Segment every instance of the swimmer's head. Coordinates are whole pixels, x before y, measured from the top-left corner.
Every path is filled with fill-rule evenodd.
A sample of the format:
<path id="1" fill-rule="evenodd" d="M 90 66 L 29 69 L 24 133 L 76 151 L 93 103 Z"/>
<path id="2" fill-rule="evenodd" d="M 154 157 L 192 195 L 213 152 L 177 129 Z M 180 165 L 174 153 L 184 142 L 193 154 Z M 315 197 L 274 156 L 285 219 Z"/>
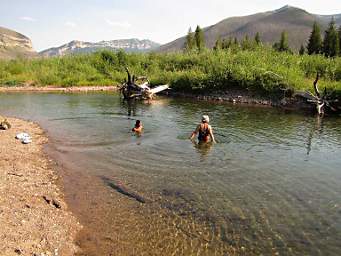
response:
<path id="1" fill-rule="evenodd" d="M 207 115 L 203 115 L 202 118 L 202 122 L 205 123 L 209 123 L 209 116 Z"/>

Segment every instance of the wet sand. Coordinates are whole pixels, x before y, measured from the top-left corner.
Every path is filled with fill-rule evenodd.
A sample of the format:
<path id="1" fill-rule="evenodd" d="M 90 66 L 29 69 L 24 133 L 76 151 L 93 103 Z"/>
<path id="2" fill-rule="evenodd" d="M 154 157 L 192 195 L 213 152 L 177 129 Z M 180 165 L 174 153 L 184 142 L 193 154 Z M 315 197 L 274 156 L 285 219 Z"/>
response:
<path id="1" fill-rule="evenodd" d="M 57 186 L 58 177 L 52 167 L 54 163 L 43 153 L 43 145 L 48 141 L 42 129 L 37 124 L 12 118 L 9 118 L 12 128 L 8 130 L 0 130 L 0 228 L 0 255 L 74 255 L 79 249 L 74 243 L 74 239 L 81 226 L 69 210 L 64 200 L 63 195 Z M 15 138 L 15 135 L 20 132 L 28 132 L 32 137 L 33 143 L 25 145 Z"/>

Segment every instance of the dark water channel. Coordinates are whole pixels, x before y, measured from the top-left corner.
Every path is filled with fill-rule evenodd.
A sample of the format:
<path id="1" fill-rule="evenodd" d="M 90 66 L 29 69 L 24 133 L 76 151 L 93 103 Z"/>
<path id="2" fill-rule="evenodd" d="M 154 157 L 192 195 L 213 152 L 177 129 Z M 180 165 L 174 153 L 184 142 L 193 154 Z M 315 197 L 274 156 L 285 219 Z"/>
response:
<path id="1" fill-rule="evenodd" d="M 341 118 L 320 118 L 300 114 L 286 113 L 271 108 L 257 108 L 174 99 L 160 99 L 151 103 L 138 103 L 129 105 L 121 101 L 118 95 L 107 93 L 79 94 L 9 93 L 0 95 L 0 113 L 37 121 L 48 133 L 51 142 L 46 151 L 58 162 L 67 203 L 85 227 L 76 240 L 83 250 L 82 255 L 315 255 L 341 255 Z M 218 143 L 212 146 L 198 146 L 187 139 L 203 113 L 210 115 Z M 146 130 L 140 138 L 129 131 L 137 119 L 141 119 Z"/>

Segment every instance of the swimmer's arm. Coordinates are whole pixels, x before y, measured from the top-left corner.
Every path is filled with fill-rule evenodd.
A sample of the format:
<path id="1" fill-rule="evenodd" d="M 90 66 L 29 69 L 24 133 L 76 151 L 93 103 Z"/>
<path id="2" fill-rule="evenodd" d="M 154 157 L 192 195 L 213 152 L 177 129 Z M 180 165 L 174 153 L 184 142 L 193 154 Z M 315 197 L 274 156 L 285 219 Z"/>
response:
<path id="1" fill-rule="evenodd" d="M 200 125 L 198 125 L 195 131 L 193 131 L 190 137 L 191 140 L 194 138 L 199 131 L 200 129 Z"/>
<path id="2" fill-rule="evenodd" d="M 215 138 L 213 134 L 213 131 L 211 127 L 209 127 L 209 132 L 211 139 L 213 143 L 216 143 Z"/>

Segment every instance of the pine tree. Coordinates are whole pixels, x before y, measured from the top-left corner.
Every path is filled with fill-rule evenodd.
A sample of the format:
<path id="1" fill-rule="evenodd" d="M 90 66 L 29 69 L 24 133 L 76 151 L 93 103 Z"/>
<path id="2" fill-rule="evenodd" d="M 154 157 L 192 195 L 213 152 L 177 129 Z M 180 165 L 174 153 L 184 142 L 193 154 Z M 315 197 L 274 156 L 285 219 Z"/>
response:
<path id="1" fill-rule="evenodd" d="M 312 31 L 308 42 L 307 49 L 309 55 L 314 54 L 318 54 L 321 52 L 322 48 L 322 40 L 321 35 L 320 28 L 317 22 L 315 21 L 313 26 L 313 30 Z"/>
<path id="2" fill-rule="evenodd" d="M 221 39 L 221 36 L 219 36 L 215 44 L 214 49 L 215 50 L 219 50 L 223 48 L 223 43 Z"/>
<path id="3" fill-rule="evenodd" d="M 279 44 L 280 43 L 276 42 L 272 45 L 272 48 L 278 51 L 279 49 Z"/>
<path id="4" fill-rule="evenodd" d="M 249 49 L 251 48 L 251 44 L 248 36 L 247 34 L 242 41 L 241 44 L 242 49 L 245 50 Z"/>
<path id="5" fill-rule="evenodd" d="M 233 41 L 233 46 L 238 47 L 239 45 L 239 43 L 237 37 L 235 37 Z"/>
<path id="6" fill-rule="evenodd" d="M 335 56 L 337 56 L 341 55 L 341 45 L 340 45 L 341 43 L 339 39 L 338 33 L 337 33 L 335 41 Z"/>
<path id="7" fill-rule="evenodd" d="M 188 33 L 186 37 L 185 48 L 186 51 L 190 51 L 194 48 L 195 44 L 194 35 L 190 26 Z"/>
<path id="8" fill-rule="evenodd" d="M 281 38 L 279 44 L 279 51 L 288 51 L 289 49 L 288 41 L 288 37 L 286 31 L 283 31 L 281 34 Z"/>
<path id="9" fill-rule="evenodd" d="M 205 47 L 205 43 L 204 34 L 202 30 L 199 26 L 199 24 L 196 28 L 194 37 L 195 39 L 196 46 L 199 51 L 200 51 Z"/>
<path id="10" fill-rule="evenodd" d="M 258 46 L 259 44 L 260 46 L 261 42 L 260 35 L 258 31 L 255 36 L 254 40 Z"/>
<path id="11" fill-rule="evenodd" d="M 231 37 L 227 40 L 228 39 L 223 39 L 222 45 L 222 49 L 226 49 L 230 48 L 232 44 L 232 40 Z"/>
<path id="12" fill-rule="evenodd" d="M 340 49 L 339 50 L 339 56 L 341 56 L 341 26 L 340 24 L 338 31 L 339 45 Z"/>
<path id="13" fill-rule="evenodd" d="M 336 29 L 334 17 L 329 24 L 328 28 L 325 32 L 325 34 L 323 42 L 323 52 L 325 56 L 330 57 L 334 57 L 339 55 L 340 47 L 339 42 L 339 38 L 338 33 Z"/>
<path id="14" fill-rule="evenodd" d="M 222 49 L 227 49 L 228 47 L 228 43 L 227 39 L 223 39 L 222 42 Z"/>
<path id="15" fill-rule="evenodd" d="M 289 51 L 290 53 L 290 49 L 288 43 L 288 37 L 286 31 L 283 31 L 281 34 L 281 38 L 279 42 L 275 42 L 273 45 L 273 48 L 278 51 Z"/>
<path id="16" fill-rule="evenodd" d="M 302 45 L 304 44 L 302 44 L 299 51 L 299 55 L 304 55 L 305 53 L 305 47 Z"/>

